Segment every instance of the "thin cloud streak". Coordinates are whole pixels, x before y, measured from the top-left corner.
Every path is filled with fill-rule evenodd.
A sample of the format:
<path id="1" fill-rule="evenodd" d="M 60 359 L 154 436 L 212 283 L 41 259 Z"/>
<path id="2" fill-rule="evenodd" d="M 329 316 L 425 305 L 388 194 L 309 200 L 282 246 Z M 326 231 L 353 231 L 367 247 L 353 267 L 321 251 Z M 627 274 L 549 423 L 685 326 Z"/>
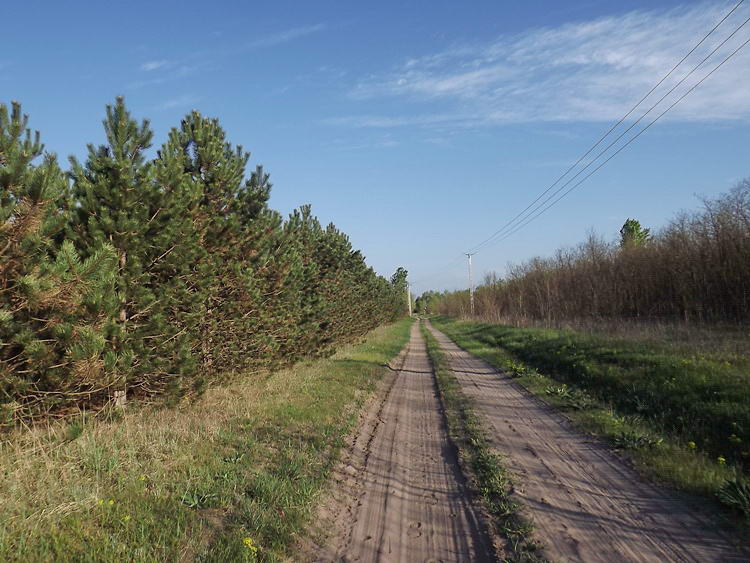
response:
<path id="1" fill-rule="evenodd" d="M 140 69 L 147 72 L 153 71 L 164 67 L 170 63 L 165 60 L 154 60 L 152 61 L 147 61 L 141 65 Z"/>
<path id="2" fill-rule="evenodd" d="M 370 115 L 357 115 L 334 117 L 321 120 L 319 122 L 326 125 L 347 126 L 366 128 L 390 128 L 411 126 L 430 125 L 452 124 L 456 125 L 463 124 L 475 124 L 482 118 L 478 115 L 444 114 L 424 114 L 422 115 L 412 116 L 394 117 Z"/>
<path id="3" fill-rule="evenodd" d="M 139 67 L 141 71 L 154 73 L 153 78 L 142 79 L 131 82 L 128 87 L 132 89 L 136 89 L 163 84 L 190 76 L 200 69 L 211 65 L 211 60 L 236 54 L 240 52 L 256 49 L 277 46 L 327 29 L 327 25 L 323 23 L 313 25 L 303 26 L 289 29 L 262 37 L 252 42 L 233 49 L 226 48 L 212 49 L 197 51 L 186 57 L 182 61 L 156 60 L 146 61 Z"/>
<path id="4" fill-rule="evenodd" d="M 249 48 L 269 47 L 287 43 L 299 38 L 325 30 L 327 26 L 323 23 L 319 23 L 312 25 L 304 26 L 293 28 L 273 34 L 262 37 L 248 44 Z"/>
<path id="5" fill-rule="evenodd" d="M 163 67 L 161 73 L 155 73 L 154 77 L 146 79 L 134 81 L 128 84 L 128 88 L 133 89 L 137 89 L 166 83 L 184 78 L 192 75 L 201 68 L 207 66 L 205 63 L 191 65 L 185 64 L 174 67 Z"/>
<path id="6" fill-rule="evenodd" d="M 158 106 L 158 109 L 162 110 L 166 110 L 170 109 L 187 107 L 192 105 L 201 100 L 200 98 L 192 95 L 187 94 L 167 100 Z"/>
<path id="7" fill-rule="evenodd" d="M 456 123 L 492 125 L 517 122 L 615 121 L 663 76 L 728 10 L 730 3 L 702 3 L 668 10 L 639 11 L 551 28 L 532 29 L 512 36 L 502 36 L 490 43 L 459 46 L 424 57 L 409 59 L 391 72 L 362 79 L 348 93 L 355 100 L 395 98 L 426 104 L 441 104 L 442 112 L 433 116 L 351 116 L 340 118 L 339 123 L 368 127 L 395 127 L 408 124 L 429 126 L 438 123 Z M 749 49 L 740 53 L 667 115 L 672 121 L 747 120 L 750 116 L 750 82 L 737 79 L 750 71 L 750 53 Z M 646 109 L 670 88 L 732 31 L 750 15 L 749 8 L 739 10 L 722 25 L 645 104 Z M 720 50 L 664 103 L 664 107 L 712 68 L 750 35 L 750 23 Z"/>

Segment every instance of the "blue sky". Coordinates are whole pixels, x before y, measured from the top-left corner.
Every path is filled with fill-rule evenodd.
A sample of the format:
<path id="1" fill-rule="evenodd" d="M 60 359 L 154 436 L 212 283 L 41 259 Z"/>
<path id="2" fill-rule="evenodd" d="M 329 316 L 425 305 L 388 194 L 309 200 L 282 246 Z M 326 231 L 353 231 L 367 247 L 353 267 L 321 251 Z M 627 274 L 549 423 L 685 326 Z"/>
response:
<path id="1" fill-rule="evenodd" d="M 159 145 L 184 114 L 194 108 L 220 119 L 231 141 L 251 151 L 251 168 L 262 162 L 273 177 L 272 206 L 285 213 L 307 202 L 324 223 L 333 221 L 385 276 L 401 264 L 409 270 L 416 290 L 463 287 L 466 264 L 457 258 L 523 209 L 664 75 L 735 3 L 662 1 L 390 2 L 183 2 L 21 2 L 4 5 L 0 60 L 0 103 L 19 99 L 50 151 L 83 157 L 87 142 L 101 143 L 104 106 L 123 94 L 134 116 L 151 118 Z M 697 195 L 716 196 L 750 173 L 747 148 L 750 144 L 750 45 L 645 134 L 545 215 L 502 243 L 488 246 L 474 258 L 476 276 L 530 258 L 582 240 L 590 228 L 611 239 L 628 216 L 656 229 L 680 210 L 699 207 Z M 750 4 L 741 6 L 666 84 L 667 89 L 750 15 Z M 749 23 L 674 94 L 678 94 L 750 35 Z"/>

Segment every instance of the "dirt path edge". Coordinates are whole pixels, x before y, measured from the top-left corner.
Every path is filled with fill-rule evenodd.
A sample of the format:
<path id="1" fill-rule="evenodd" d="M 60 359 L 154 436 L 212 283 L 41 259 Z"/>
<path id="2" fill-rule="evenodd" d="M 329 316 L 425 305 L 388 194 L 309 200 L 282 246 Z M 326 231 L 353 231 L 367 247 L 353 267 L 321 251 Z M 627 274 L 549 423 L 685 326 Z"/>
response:
<path id="1" fill-rule="evenodd" d="M 358 445 L 362 439 L 372 440 L 382 420 L 381 414 L 393 388 L 399 372 L 403 367 L 412 344 L 408 340 L 399 354 L 383 367 L 383 375 L 375 389 L 359 408 L 359 414 L 357 422 L 345 438 L 339 457 L 332 471 L 328 486 L 322 490 L 312 523 L 305 535 L 300 537 L 296 543 L 296 561 L 335 561 L 338 553 L 344 546 L 351 529 L 349 522 L 357 496 L 353 491 L 361 489 L 363 485 L 358 478 L 366 459 L 358 459 Z M 364 450 L 369 451 L 366 445 Z"/>

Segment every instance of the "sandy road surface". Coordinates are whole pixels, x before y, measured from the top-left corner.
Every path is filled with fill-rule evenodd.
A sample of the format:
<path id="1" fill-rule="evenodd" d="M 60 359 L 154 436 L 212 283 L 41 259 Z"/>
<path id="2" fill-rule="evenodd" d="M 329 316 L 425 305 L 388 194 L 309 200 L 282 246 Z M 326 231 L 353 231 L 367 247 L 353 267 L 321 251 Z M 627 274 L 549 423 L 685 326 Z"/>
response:
<path id="1" fill-rule="evenodd" d="M 472 505 L 453 449 L 448 440 L 435 384 L 423 339 L 415 322 L 401 368 L 395 373 L 377 402 L 371 406 L 358 434 L 344 455 L 335 477 L 338 482 L 334 487 L 333 496 L 338 498 L 338 514 L 328 517 L 334 521 L 335 530 L 327 545 L 317 548 L 313 560 L 405 562 L 492 561 L 494 553 L 479 515 Z"/>
<path id="2" fill-rule="evenodd" d="M 430 327 L 448 358 L 452 369 L 465 392 L 476 402 L 479 412 L 486 420 L 496 448 L 516 475 L 520 501 L 528 508 L 548 557 L 557 561 L 614 562 L 621 561 L 681 561 L 700 562 L 723 561 L 748 561 L 748 555 L 741 555 L 701 517 L 700 507 L 687 504 L 685 500 L 641 481 L 635 472 L 606 450 L 601 443 L 571 429 L 566 420 L 485 362 L 461 349 L 442 333 Z"/>

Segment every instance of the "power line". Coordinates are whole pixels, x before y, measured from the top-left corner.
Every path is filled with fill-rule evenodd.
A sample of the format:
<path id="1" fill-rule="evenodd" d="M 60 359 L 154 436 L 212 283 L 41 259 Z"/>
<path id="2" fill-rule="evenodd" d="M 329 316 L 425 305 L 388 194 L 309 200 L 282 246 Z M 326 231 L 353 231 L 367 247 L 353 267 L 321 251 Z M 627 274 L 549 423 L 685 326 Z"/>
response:
<path id="1" fill-rule="evenodd" d="M 621 139 L 637 125 L 663 101 L 683 83 L 738 32 L 750 21 L 750 16 L 718 45 L 655 103 L 632 124 L 621 133 L 580 170 L 538 205 L 531 205 L 526 209 L 534 208 L 529 215 L 531 215 L 562 191 L 613 147 Z M 498 233 L 491 238 L 487 240 L 478 246 L 485 246 L 491 242 Z M 526 220 L 527 217 L 523 217 L 522 222 Z M 525 211 L 518 216 L 525 214 Z M 500 238 L 505 239 L 504 235 Z M 515 232 L 515 226 L 512 232 Z M 537 198 L 537 201 L 542 198 Z"/>
<path id="2" fill-rule="evenodd" d="M 470 252 L 475 253 L 480 248 L 491 242 L 500 243 L 533 221 L 556 204 L 584 182 L 628 146 L 705 81 L 749 43 L 750 38 L 733 51 L 708 73 L 655 118 L 579 181 L 556 198 L 554 197 L 592 165 L 626 134 L 678 87 L 750 21 L 749 17 L 717 46 L 712 51 L 635 122 L 622 133 L 582 169 L 548 197 L 541 204 L 535 205 L 576 167 L 620 125 L 692 54 L 733 13 L 743 4 L 744 0 L 740 0 L 734 6 L 676 65 L 616 123 L 589 148 L 584 154 L 543 192 L 523 210 L 489 237 L 471 248 Z M 441 272 L 445 271 L 467 253 L 463 253 L 454 258 Z M 525 215 L 519 224 L 512 225 Z M 419 280 L 425 279 L 429 276 L 421 276 Z M 510 226 L 511 230 L 502 234 Z M 531 214 L 527 215 L 528 210 L 532 210 Z"/>
<path id="3" fill-rule="evenodd" d="M 671 76 L 678 67 L 704 43 L 713 32 L 743 4 L 744 0 L 739 0 L 730 11 L 721 18 L 686 55 L 670 69 L 668 73 L 661 78 L 628 112 L 605 133 L 572 165 L 524 209 L 509 221 L 487 238 L 470 249 L 470 251 L 476 251 L 502 233 L 514 223 L 529 210 L 573 170 L 644 102 L 649 96 Z M 691 73 L 706 60 L 696 66 Z M 739 28 L 732 34 L 737 32 Z"/>
<path id="4" fill-rule="evenodd" d="M 525 220 L 519 225 L 512 230 L 495 241 L 497 243 L 501 242 L 537 218 L 579 186 L 587 179 L 628 146 L 666 114 L 669 111 L 679 103 L 750 42 L 750 37 L 724 59 L 698 82 L 689 89 L 666 109 L 616 151 L 578 182 L 545 207 Z"/>

